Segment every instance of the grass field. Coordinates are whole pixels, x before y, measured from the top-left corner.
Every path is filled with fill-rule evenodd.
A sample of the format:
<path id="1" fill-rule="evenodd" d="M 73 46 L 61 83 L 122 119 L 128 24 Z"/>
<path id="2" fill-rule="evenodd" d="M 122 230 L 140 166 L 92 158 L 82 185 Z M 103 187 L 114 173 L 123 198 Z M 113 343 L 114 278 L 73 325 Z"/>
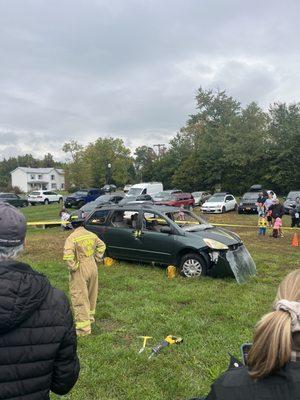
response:
<path id="1" fill-rule="evenodd" d="M 159 267 L 121 263 L 111 267 L 100 266 L 99 271 L 100 286 L 95 325 L 91 337 L 79 338 L 78 349 L 81 365 L 80 379 L 71 393 L 62 398 L 76 400 L 88 399 L 115 400 L 179 400 L 207 394 L 211 383 L 228 365 L 228 351 L 238 357 L 240 344 L 251 340 L 253 327 L 260 316 L 269 310 L 279 282 L 290 271 L 299 267 L 300 247 L 294 248 L 290 245 L 292 232 L 287 230 L 284 239 L 258 238 L 256 228 L 231 228 L 241 236 L 251 253 L 257 265 L 258 275 L 245 285 L 239 286 L 233 279 L 219 280 L 204 277 L 190 280 L 179 277 L 172 280 L 166 278 L 165 270 Z M 62 260 L 62 248 L 67 234 L 58 228 L 44 230 L 29 228 L 26 249 L 22 259 L 48 276 L 52 284 L 68 293 L 68 272 Z M 181 336 L 185 339 L 181 345 L 169 347 L 158 357 L 148 360 L 149 350 L 139 355 L 138 351 L 142 344 L 139 334 L 153 336 L 150 345 L 155 345 L 169 334 Z M 60 207 L 52 205 L 31 207 L 23 210 L 29 221 L 56 218 Z M 211 221 L 255 226 L 258 217 L 230 213 L 223 215 L 206 216 Z M 286 216 L 283 224 L 288 225 L 290 219 Z M 53 394 L 52 399 L 60 398 Z"/>

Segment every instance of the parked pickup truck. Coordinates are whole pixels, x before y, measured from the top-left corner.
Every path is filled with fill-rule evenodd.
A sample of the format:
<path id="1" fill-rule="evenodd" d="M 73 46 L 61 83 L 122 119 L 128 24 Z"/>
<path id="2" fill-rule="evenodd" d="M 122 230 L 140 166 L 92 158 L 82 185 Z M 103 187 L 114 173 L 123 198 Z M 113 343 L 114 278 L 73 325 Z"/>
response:
<path id="1" fill-rule="evenodd" d="M 101 195 L 105 194 L 103 190 L 101 189 L 95 188 L 92 188 L 88 189 L 83 189 L 79 190 L 71 195 L 68 196 L 65 200 L 65 206 L 66 208 L 70 208 L 74 207 L 78 209 L 82 207 L 84 205 L 92 201 L 93 201 Z"/>

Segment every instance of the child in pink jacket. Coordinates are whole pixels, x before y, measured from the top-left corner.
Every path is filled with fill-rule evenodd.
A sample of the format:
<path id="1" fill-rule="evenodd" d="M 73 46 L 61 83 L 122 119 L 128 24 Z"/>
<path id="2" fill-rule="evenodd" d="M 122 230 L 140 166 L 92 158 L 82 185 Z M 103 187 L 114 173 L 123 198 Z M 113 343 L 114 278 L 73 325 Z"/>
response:
<path id="1" fill-rule="evenodd" d="M 273 227 L 273 235 L 271 235 L 275 238 L 279 238 L 277 237 L 281 236 L 282 220 L 280 217 L 277 217 L 275 220 Z"/>

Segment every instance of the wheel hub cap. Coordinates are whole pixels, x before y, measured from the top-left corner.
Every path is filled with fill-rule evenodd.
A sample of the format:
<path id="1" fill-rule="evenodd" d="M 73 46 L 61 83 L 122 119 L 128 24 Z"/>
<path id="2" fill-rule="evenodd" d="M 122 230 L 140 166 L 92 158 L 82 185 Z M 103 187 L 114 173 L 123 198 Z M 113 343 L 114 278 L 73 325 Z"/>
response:
<path id="1" fill-rule="evenodd" d="M 202 273 L 202 268 L 201 264 L 198 260 L 194 259 L 189 259 L 185 261 L 182 268 L 182 272 L 183 272 L 185 276 L 189 277 L 200 276 Z"/>

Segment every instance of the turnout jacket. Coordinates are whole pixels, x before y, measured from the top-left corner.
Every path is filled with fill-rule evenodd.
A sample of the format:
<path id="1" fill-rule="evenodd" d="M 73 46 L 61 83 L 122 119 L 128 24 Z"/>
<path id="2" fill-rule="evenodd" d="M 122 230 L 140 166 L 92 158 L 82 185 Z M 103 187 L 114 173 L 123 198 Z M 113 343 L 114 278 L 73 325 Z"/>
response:
<path id="1" fill-rule="evenodd" d="M 31 269 L 29 265 L 14 261 L 1 261 L 0 266 L 0 400 L 48 400 L 50 390 L 57 394 L 62 395 L 68 393 L 76 382 L 79 374 L 79 363 L 76 353 L 76 335 L 69 303 L 64 293 L 52 287 L 45 276 Z"/>
<path id="2" fill-rule="evenodd" d="M 231 369 L 218 378 L 211 388 L 211 391 L 205 400 L 300 400 L 300 361 L 297 362 L 290 362 L 286 364 L 286 366 L 275 374 L 266 378 L 259 380 L 254 380 L 249 376 L 247 367 Z"/>

